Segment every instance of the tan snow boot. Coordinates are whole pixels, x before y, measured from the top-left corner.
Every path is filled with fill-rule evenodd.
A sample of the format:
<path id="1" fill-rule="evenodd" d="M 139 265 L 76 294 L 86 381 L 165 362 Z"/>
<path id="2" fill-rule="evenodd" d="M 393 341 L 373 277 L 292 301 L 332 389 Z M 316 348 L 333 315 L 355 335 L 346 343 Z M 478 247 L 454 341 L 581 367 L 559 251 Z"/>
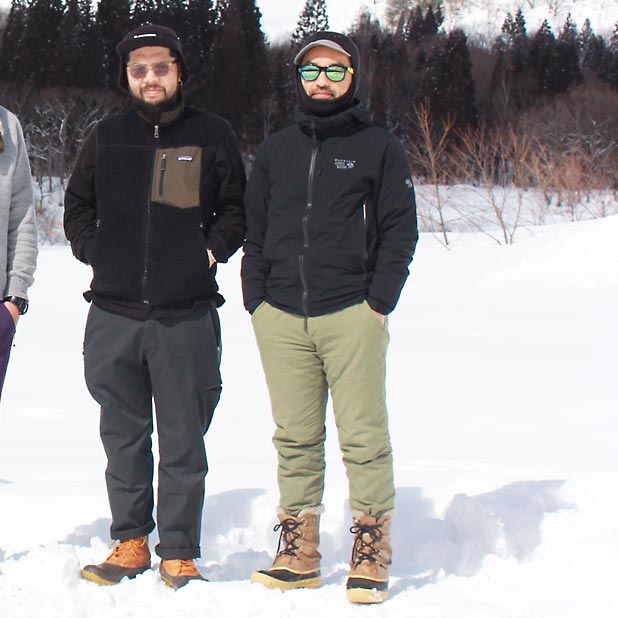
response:
<path id="1" fill-rule="evenodd" d="M 312 507 L 302 511 L 296 516 L 282 514 L 278 515 L 280 523 L 273 530 L 280 531 L 280 535 L 277 553 L 271 569 L 255 571 L 251 577 L 251 582 L 258 582 L 272 589 L 288 590 L 298 588 L 317 588 L 321 585 L 320 562 L 321 556 L 318 550 L 319 538 L 319 518 L 322 511 L 321 507 Z"/>
<path id="2" fill-rule="evenodd" d="M 207 581 L 200 573 L 195 565 L 194 559 L 172 559 L 170 560 L 162 560 L 160 564 L 160 575 L 163 582 L 170 587 L 177 590 L 193 580 Z"/>
<path id="3" fill-rule="evenodd" d="M 391 529 L 391 512 L 377 518 L 360 513 L 353 513 L 353 526 L 349 529 L 355 536 L 350 565 L 350 571 L 347 583 L 347 597 L 350 602 L 366 604 L 380 603 L 386 600 L 388 596 L 388 583 L 392 554 L 390 533 Z"/>
<path id="4" fill-rule="evenodd" d="M 132 579 L 150 568 L 150 553 L 146 536 L 120 541 L 110 555 L 103 563 L 96 565 L 87 565 L 81 571 L 82 577 L 101 585 L 111 585 L 119 583 L 125 577 Z"/>

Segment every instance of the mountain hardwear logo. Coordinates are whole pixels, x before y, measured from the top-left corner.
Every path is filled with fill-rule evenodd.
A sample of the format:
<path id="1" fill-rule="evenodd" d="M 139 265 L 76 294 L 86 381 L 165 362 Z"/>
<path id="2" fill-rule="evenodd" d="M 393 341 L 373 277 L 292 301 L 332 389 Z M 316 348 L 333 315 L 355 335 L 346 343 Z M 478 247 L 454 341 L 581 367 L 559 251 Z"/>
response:
<path id="1" fill-rule="evenodd" d="M 355 165 L 356 161 L 355 160 L 335 159 L 335 167 L 340 170 L 353 169 Z"/>

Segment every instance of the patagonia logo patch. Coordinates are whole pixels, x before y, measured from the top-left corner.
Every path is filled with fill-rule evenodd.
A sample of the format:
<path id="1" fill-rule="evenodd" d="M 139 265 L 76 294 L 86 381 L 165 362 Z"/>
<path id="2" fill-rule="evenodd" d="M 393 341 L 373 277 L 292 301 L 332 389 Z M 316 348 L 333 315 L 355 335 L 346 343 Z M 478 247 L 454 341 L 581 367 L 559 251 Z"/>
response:
<path id="1" fill-rule="evenodd" d="M 189 155 L 179 155 L 177 158 L 178 161 L 186 161 L 190 162 L 193 161 L 193 156 Z"/>
<path id="2" fill-rule="evenodd" d="M 334 161 L 336 169 L 343 170 L 349 170 L 354 168 L 356 162 L 355 160 L 335 159 L 335 161 Z"/>

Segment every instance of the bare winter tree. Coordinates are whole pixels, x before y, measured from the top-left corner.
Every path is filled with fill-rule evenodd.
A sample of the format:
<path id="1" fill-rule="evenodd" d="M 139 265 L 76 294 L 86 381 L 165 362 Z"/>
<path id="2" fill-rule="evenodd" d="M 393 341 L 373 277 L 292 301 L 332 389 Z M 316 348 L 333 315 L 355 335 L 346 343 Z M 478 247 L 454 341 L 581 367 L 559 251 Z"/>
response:
<path id="1" fill-rule="evenodd" d="M 29 113 L 24 114 L 24 132 L 35 178 L 39 179 L 44 176 L 49 179 L 54 177 L 58 178 L 63 186 L 71 172 L 75 158 L 84 139 L 98 121 L 110 113 L 119 103 L 118 99 L 112 94 L 93 92 L 89 94 L 72 95 L 60 92 L 46 92 L 44 96 L 40 96 Z"/>
<path id="2" fill-rule="evenodd" d="M 550 12 L 552 15 L 556 16 L 559 14 L 562 9 L 564 4 L 563 0 L 547 0 L 547 5 Z"/>
<path id="3" fill-rule="evenodd" d="M 618 92 L 599 82 L 595 88 L 579 87 L 543 107 L 530 110 L 522 117 L 522 126 L 536 141 L 534 179 L 545 196 L 546 206 L 565 210 L 569 219 L 580 217 L 577 211 L 582 210 L 581 216 L 606 216 L 615 212 L 617 205 L 613 197 L 618 187 L 618 119 L 615 113 L 618 103 Z"/>
<path id="4" fill-rule="evenodd" d="M 72 170 L 75 159 L 85 138 L 92 130 L 97 122 L 110 113 L 121 104 L 118 98 L 111 93 L 95 92 L 74 94 L 58 91 L 47 91 L 43 94 L 32 93 L 31 105 L 20 112 L 24 135 L 31 164 L 33 179 L 36 185 L 36 207 L 39 232 L 48 242 L 55 243 L 64 239 L 57 210 L 68 178 Z"/>
<path id="5" fill-rule="evenodd" d="M 455 122 L 455 118 L 451 116 L 443 117 L 438 123 L 434 122 L 429 103 L 425 101 L 414 106 L 412 122 L 417 126 L 418 140 L 410 139 L 409 154 L 415 172 L 425 178 L 433 189 L 431 212 L 418 212 L 424 229 L 438 232 L 445 246 L 449 246 L 447 223 L 445 215 L 445 205 L 442 192 L 449 175 L 446 155 L 449 141 Z"/>
<path id="6" fill-rule="evenodd" d="M 498 228 L 498 236 L 487 227 L 485 217 L 478 218 L 478 212 L 472 213 L 468 221 L 481 231 L 489 235 L 500 244 L 513 244 L 515 234 L 521 223 L 525 193 L 533 181 L 533 154 L 536 144 L 530 136 L 511 127 L 491 129 L 483 123 L 477 129 L 470 128 L 458 133 L 458 139 L 454 151 L 453 162 L 459 166 L 460 176 L 469 178 L 480 203 L 485 205 L 484 212 L 489 212 Z"/>

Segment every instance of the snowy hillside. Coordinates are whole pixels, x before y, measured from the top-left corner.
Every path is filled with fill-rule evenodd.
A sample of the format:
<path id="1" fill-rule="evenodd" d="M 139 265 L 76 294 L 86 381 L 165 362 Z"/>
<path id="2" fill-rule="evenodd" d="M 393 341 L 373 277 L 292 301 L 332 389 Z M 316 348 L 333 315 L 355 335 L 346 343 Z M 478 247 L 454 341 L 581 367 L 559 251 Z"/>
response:
<path id="1" fill-rule="evenodd" d="M 563 25 L 568 14 L 571 13 L 574 22 L 581 28 L 588 17 L 594 30 L 598 34 L 606 36 L 611 34 L 618 20 L 618 0 L 444 0 L 446 15 L 445 27 L 449 30 L 455 27 L 463 28 L 468 35 L 494 36 L 499 33 L 506 16 L 509 12 L 514 15 L 519 8 L 523 9 L 529 33 L 536 31 L 544 19 L 548 20 L 554 32 L 558 32 Z"/>
<path id="2" fill-rule="evenodd" d="M 491 39 L 498 34 L 508 13 L 515 14 L 520 7 L 523 11 L 530 34 L 536 31 L 544 19 L 548 20 L 556 34 L 563 25 L 567 15 L 571 13 L 573 20 L 581 28 L 588 17 L 591 21 L 593 29 L 599 35 L 610 36 L 618 20 L 618 0 L 443 0 L 446 18 L 444 26 L 448 30 L 458 27 L 464 29 L 469 36 L 478 36 Z M 379 18 L 383 18 L 387 0 L 365 0 L 365 7 Z M 328 0 L 328 6 L 345 2 L 347 0 Z"/>
<path id="3" fill-rule="evenodd" d="M 109 514 L 103 476 L 105 462 L 98 436 L 98 411 L 83 385 L 81 346 L 87 307 L 80 294 L 89 285 L 89 269 L 73 260 L 68 247 L 43 247 L 30 311 L 19 327 L 0 415 L 0 618 L 164 618 L 184 616 L 313 618 L 317 616 L 411 618 L 615 618 L 618 614 L 614 572 L 618 545 L 617 357 L 618 341 L 618 216 L 604 219 L 521 229 L 513 246 L 499 246 L 486 235 L 452 233 L 450 250 L 428 234 L 423 235 L 399 306 L 390 319 L 388 386 L 398 499 L 394 530 L 394 557 L 391 599 L 381 606 L 358 608 L 345 601 L 344 585 L 350 544 L 347 486 L 331 420 L 328 426 L 328 465 L 322 538 L 324 584 L 321 589 L 281 593 L 247 582 L 252 569 L 268 565 L 277 542 L 273 527 L 277 500 L 272 430 L 266 391 L 249 320 L 240 303 L 238 256 L 220 269 L 220 284 L 228 302 L 222 307 L 224 392 L 207 440 L 210 468 L 203 521 L 201 570 L 210 583 L 195 582 L 175 593 L 163 585 L 155 570 L 114 587 L 101 588 L 79 578 L 80 564 L 104 559 L 108 552 Z"/>

